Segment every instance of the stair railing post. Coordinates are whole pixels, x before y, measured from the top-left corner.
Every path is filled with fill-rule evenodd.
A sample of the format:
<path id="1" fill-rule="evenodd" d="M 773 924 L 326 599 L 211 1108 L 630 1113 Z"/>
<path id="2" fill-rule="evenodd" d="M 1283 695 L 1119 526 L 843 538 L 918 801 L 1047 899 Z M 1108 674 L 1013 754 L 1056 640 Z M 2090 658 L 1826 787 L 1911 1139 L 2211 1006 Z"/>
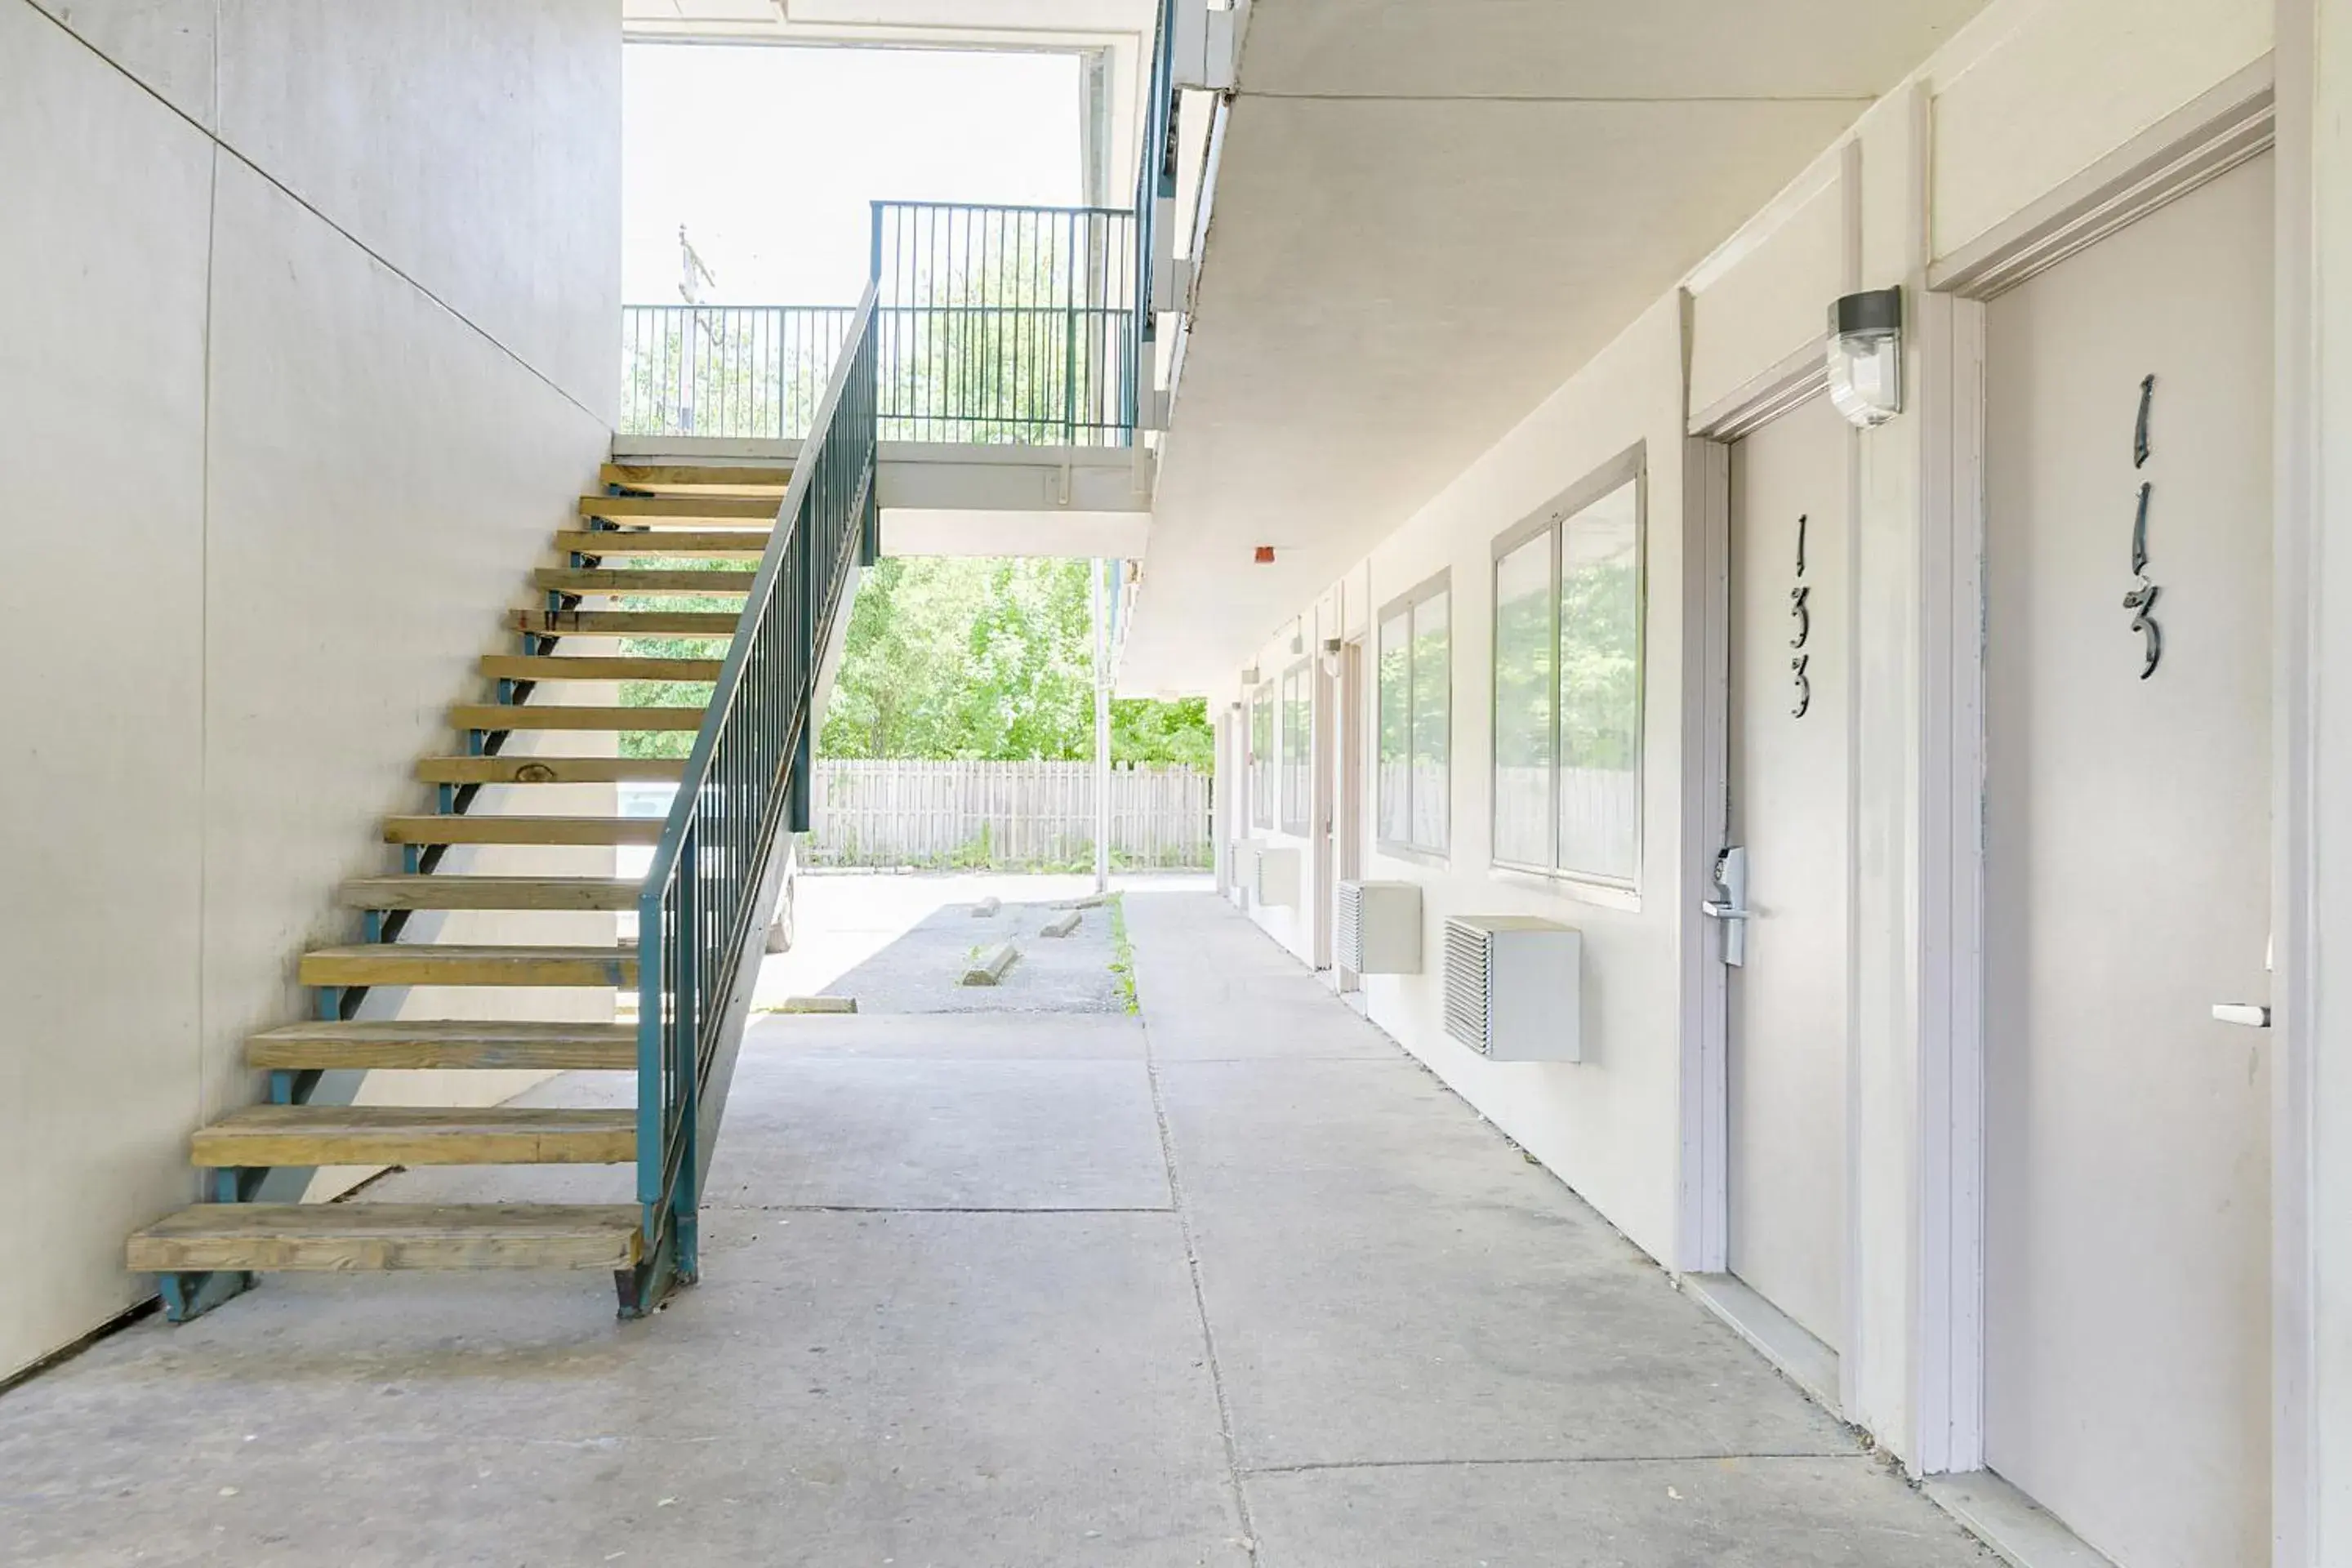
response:
<path id="1" fill-rule="evenodd" d="M 702 1028 L 700 952 L 705 908 L 702 890 L 702 824 L 698 816 L 686 835 L 678 876 L 678 939 L 673 959 L 677 970 L 673 1068 L 677 1076 L 676 1147 L 662 1150 L 666 1170 L 675 1170 L 668 1195 L 675 1244 L 675 1268 L 681 1282 L 691 1283 L 697 1276 L 696 1222 L 698 1200 L 698 1140 L 700 1117 L 699 1057 Z"/>

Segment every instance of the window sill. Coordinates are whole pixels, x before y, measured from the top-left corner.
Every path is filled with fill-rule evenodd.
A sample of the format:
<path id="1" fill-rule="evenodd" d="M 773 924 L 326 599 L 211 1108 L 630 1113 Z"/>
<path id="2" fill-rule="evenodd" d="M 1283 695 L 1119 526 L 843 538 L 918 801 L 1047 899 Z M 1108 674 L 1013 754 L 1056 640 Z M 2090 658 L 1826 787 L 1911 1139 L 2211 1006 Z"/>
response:
<path id="1" fill-rule="evenodd" d="M 1450 850 L 1433 849 L 1389 841 L 1376 840 L 1373 846 L 1374 852 L 1381 857 L 1409 861 L 1440 869 L 1450 868 Z"/>
<path id="2" fill-rule="evenodd" d="M 1562 897 L 1599 908 L 1636 914 L 1643 908 L 1640 889 L 1567 872 L 1496 861 L 1490 864 L 1489 878 L 1505 884 L 1528 888 L 1557 897 Z"/>

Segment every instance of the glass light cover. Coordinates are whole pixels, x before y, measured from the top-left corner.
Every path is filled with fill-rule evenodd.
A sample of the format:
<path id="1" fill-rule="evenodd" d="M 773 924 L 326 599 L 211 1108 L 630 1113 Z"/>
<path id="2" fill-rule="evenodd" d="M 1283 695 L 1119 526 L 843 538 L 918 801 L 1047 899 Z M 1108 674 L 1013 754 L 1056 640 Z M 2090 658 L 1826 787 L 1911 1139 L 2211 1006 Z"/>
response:
<path id="1" fill-rule="evenodd" d="M 1901 338 L 1898 331 L 1871 331 L 1837 333 L 1829 341 L 1827 363 L 1830 395 L 1833 405 L 1849 422 L 1863 428 L 1881 425 L 1901 411 Z"/>

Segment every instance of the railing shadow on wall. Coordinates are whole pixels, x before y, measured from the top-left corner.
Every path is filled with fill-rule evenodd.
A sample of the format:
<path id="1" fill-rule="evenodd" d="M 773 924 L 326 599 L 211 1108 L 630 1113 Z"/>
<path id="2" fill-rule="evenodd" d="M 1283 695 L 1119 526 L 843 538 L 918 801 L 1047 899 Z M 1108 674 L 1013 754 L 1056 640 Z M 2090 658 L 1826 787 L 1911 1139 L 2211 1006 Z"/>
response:
<path id="1" fill-rule="evenodd" d="M 1139 224 L 1128 209 L 877 202 L 871 209 L 871 287 L 876 294 L 877 416 L 885 441 L 1126 447 L 1135 440 L 1150 371 Z M 623 435 L 804 439 L 856 310 L 854 307 L 761 305 L 630 305 L 623 308 Z"/>

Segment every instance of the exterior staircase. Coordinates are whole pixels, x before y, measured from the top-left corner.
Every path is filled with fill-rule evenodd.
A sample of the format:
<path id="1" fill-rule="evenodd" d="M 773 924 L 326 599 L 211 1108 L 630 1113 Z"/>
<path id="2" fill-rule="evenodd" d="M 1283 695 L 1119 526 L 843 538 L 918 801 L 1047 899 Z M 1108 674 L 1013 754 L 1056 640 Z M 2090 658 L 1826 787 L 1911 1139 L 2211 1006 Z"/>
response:
<path id="1" fill-rule="evenodd" d="M 718 741 L 706 705 L 606 708 L 545 700 L 574 681 L 724 682 L 729 660 L 565 652 L 575 638 L 734 637 L 753 633 L 755 614 L 631 606 L 647 595 L 755 596 L 788 495 L 791 470 L 778 467 L 606 465 L 604 493 L 581 498 L 578 523 L 554 538 L 563 563 L 533 574 L 545 604 L 511 613 L 518 650 L 480 659 L 488 698 L 453 705 L 448 724 L 462 743 L 416 764 L 438 809 L 387 818 L 381 835 L 400 868 L 345 883 L 340 900 L 362 925 L 362 941 L 303 952 L 298 978 L 317 998 L 317 1018 L 254 1035 L 246 1044 L 247 1066 L 268 1076 L 269 1101 L 229 1112 L 194 1133 L 192 1161 L 207 1176 L 211 1199 L 168 1215 L 129 1239 L 129 1267 L 158 1274 L 168 1315 L 181 1321 L 236 1294 L 264 1271 L 542 1268 L 614 1270 L 625 1313 L 646 1310 L 672 1279 L 691 1278 L 691 1201 L 678 1212 L 675 1152 L 628 1205 L 255 1202 L 269 1172 L 326 1167 L 640 1163 L 643 1131 L 666 1128 L 676 1084 L 656 1085 L 636 1108 L 366 1106 L 319 1102 L 326 1073 L 469 1069 L 634 1073 L 663 1049 L 660 1034 L 618 1019 L 618 994 L 642 987 L 637 944 L 479 946 L 407 939 L 425 911 L 638 911 L 647 908 L 642 879 L 469 875 L 441 870 L 452 846 L 472 845 L 656 846 L 675 823 L 649 816 L 497 814 L 474 810 L 483 787 L 684 780 L 689 759 L 503 754 L 509 738 L 522 731 L 696 733 L 704 767 Z M 375 987 L 582 988 L 615 1000 L 614 1022 L 356 1017 L 361 998 Z M 764 788 L 805 760 L 805 737 L 797 758 L 777 739 Z M 871 551 L 870 496 L 858 501 L 864 552 Z M 848 592 L 839 591 L 826 616 L 845 614 Z M 803 649 L 797 668 L 813 669 L 815 650 Z M 823 638 L 820 616 L 800 627 Z"/>

